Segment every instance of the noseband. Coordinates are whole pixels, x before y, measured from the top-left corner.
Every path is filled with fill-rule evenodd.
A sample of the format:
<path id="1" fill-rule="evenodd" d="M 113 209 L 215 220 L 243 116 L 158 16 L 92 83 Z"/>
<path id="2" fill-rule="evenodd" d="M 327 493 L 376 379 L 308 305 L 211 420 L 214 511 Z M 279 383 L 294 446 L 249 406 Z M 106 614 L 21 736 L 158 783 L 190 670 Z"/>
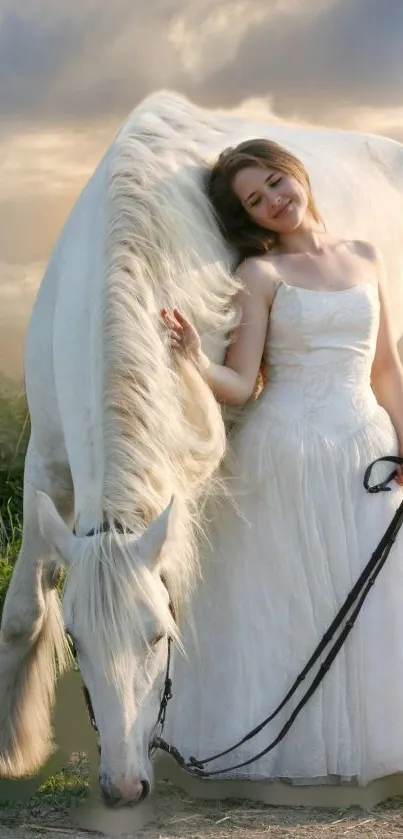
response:
<path id="1" fill-rule="evenodd" d="M 207 778 L 248 766 L 266 755 L 284 738 L 298 716 L 325 676 L 352 629 L 368 595 L 388 556 L 392 546 L 403 523 L 403 500 L 385 533 L 373 553 L 369 561 L 305 666 L 298 675 L 287 694 L 278 706 L 266 719 L 233 745 L 221 752 L 202 760 L 191 757 L 187 761 L 177 749 L 162 739 L 168 703 L 172 696 L 172 683 L 170 675 L 172 639 L 168 637 L 167 665 L 164 686 L 154 735 L 150 747 L 150 756 L 158 749 L 170 754 L 181 767 L 191 774 Z M 316 675 L 278 734 L 267 747 L 251 758 L 236 765 L 213 771 L 205 770 L 205 765 L 231 753 L 261 732 L 280 712 L 288 703 L 338 631 L 339 633 L 318 670 Z M 380 461 L 403 465 L 403 456 L 385 456 L 376 460 L 367 467 L 364 476 L 363 483 L 367 492 L 373 494 L 384 491 L 390 491 L 389 483 L 396 477 L 396 470 L 392 471 L 385 480 L 375 485 L 369 486 L 369 480 L 373 466 Z M 88 690 L 84 685 L 83 690 L 88 711 L 93 728 L 98 731 Z M 97 531 L 93 530 L 87 535 L 92 535 Z"/>

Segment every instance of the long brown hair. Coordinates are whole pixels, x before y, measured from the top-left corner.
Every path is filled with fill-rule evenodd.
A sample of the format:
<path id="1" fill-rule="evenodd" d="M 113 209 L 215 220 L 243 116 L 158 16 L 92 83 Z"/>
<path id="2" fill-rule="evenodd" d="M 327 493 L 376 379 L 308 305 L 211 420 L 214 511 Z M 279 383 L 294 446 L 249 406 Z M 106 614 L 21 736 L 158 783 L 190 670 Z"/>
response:
<path id="1" fill-rule="evenodd" d="M 225 239 L 237 248 L 241 258 L 266 253 L 274 248 L 278 241 L 278 234 L 260 226 L 249 216 L 233 189 L 233 181 L 237 173 L 246 168 L 256 166 L 266 169 L 270 168 L 291 175 L 305 188 L 308 198 L 308 210 L 316 222 L 320 222 L 321 218 L 313 197 L 308 173 L 300 160 L 274 141 L 263 139 L 252 139 L 243 142 L 233 148 L 229 147 L 222 152 L 210 171 L 207 184 L 207 193 L 217 219 L 218 224 Z"/>

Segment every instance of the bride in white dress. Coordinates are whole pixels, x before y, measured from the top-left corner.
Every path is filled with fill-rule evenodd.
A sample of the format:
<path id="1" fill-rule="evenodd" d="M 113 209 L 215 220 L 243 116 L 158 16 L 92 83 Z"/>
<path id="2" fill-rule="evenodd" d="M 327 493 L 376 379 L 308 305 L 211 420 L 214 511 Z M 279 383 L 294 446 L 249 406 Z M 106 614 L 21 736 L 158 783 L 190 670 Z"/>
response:
<path id="1" fill-rule="evenodd" d="M 375 549 L 403 498 L 403 472 L 400 466 L 388 492 L 367 495 L 363 487 L 364 470 L 374 459 L 403 452 L 403 374 L 389 324 L 381 257 L 370 243 L 334 240 L 323 228 L 302 163 L 273 142 L 257 139 L 223 152 L 210 174 L 209 193 L 225 238 L 238 248 L 242 258 L 237 273 L 244 285 L 238 299 L 242 316 L 223 365 L 212 364 L 203 354 L 198 334 L 177 310 L 162 313 L 175 351 L 188 353 L 200 367 L 219 402 L 245 407 L 245 421 L 240 423 L 232 440 L 233 470 L 230 484 L 238 507 L 222 504 L 211 534 L 211 560 L 204 563 L 205 591 L 195 607 L 204 612 L 197 628 L 215 638 L 214 649 L 198 634 L 203 667 L 190 648 L 186 664 L 194 683 L 193 713 L 175 710 L 170 735 L 187 754 L 203 758 L 233 744 L 276 708 L 313 652 Z M 296 783 L 324 783 L 350 779 L 359 785 L 403 770 L 403 530 L 360 613 L 354 628 L 332 666 L 284 739 L 262 759 L 232 773 L 232 777 L 286 779 Z M 206 768 L 217 769 L 236 765 L 261 751 L 278 733 L 308 685 L 304 685 L 264 733 Z M 263 357 L 269 365 L 265 385 L 258 398 L 252 401 Z M 222 553 L 232 559 L 220 564 Z"/>

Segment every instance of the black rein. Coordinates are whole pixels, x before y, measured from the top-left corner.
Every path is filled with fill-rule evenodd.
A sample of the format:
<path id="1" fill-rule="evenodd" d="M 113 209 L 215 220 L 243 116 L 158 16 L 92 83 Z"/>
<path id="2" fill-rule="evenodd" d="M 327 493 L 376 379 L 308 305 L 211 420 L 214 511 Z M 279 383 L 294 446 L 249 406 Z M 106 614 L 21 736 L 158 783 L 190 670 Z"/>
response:
<path id="1" fill-rule="evenodd" d="M 154 735 L 150 748 L 150 755 L 159 749 L 171 755 L 183 769 L 194 775 L 206 778 L 225 773 L 247 766 L 261 758 L 274 749 L 285 736 L 325 676 L 354 626 L 360 611 L 376 579 L 385 563 L 394 542 L 403 522 L 403 500 L 386 531 L 358 579 L 305 666 L 298 675 L 290 689 L 282 701 L 270 715 L 235 744 L 221 752 L 202 760 L 191 757 L 187 761 L 174 746 L 168 744 L 162 737 L 168 703 L 172 696 L 172 684 L 170 673 L 172 638 L 168 638 L 167 666 L 163 691 Z M 231 753 L 261 732 L 280 712 L 295 694 L 298 688 L 308 675 L 336 633 L 341 628 L 340 632 L 319 668 L 316 675 L 278 734 L 267 747 L 251 758 L 235 765 L 210 772 L 204 768 L 207 764 Z M 378 459 L 369 465 L 365 472 L 363 483 L 367 492 L 372 494 L 390 490 L 388 483 L 396 477 L 396 470 L 392 471 L 385 480 L 373 486 L 369 486 L 369 480 L 374 464 L 381 462 L 389 462 L 394 464 L 403 465 L 403 456 L 386 456 Z M 88 711 L 93 728 L 98 731 L 89 693 L 84 684 L 83 689 Z M 106 531 L 108 526 L 103 525 L 91 531 L 87 535 Z M 76 656 L 73 644 L 73 654 Z M 348 617 L 343 626 L 343 621 Z"/>
<path id="2" fill-rule="evenodd" d="M 154 741 L 153 748 L 163 750 L 172 756 L 182 768 L 195 775 L 207 778 L 247 766 L 261 758 L 274 749 L 286 735 L 296 719 L 325 676 L 352 629 L 371 589 L 387 558 L 403 522 L 403 501 L 398 508 L 389 526 L 359 578 L 304 668 L 299 674 L 288 692 L 276 709 L 261 723 L 233 745 L 225 750 L 202 760 L 191 757 L 186 761 L 176 748 L 168 744 L 160 737 Z M 350 611 L 352 610 L 348 619 L 320 667 L 315 677 L 277 736 L 267 747 L 251 758 L 241 763 L 222 769 L 211 771 L 204 769 L 205 765 L 231 753 L 262 731 L 279 713 L 293 696 L 333 637 Z M 369 486 L 369 480 L 374 464 L 381 462 L 389 462 L 403 466 L 403 456 L 384 456 L 372 462 L 365 471 L 363 483 L 368 493 L 376 493 L 391 490 L 387 485 L 396 475 L 396 470 L 392 471 L 385 480 L 373 486 Z"/>

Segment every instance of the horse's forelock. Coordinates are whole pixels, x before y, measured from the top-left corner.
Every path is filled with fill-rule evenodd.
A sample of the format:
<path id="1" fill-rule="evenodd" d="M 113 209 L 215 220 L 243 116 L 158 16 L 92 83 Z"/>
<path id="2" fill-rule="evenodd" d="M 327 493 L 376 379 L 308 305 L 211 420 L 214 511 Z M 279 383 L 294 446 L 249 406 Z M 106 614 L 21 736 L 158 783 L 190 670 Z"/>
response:
<path id="1" fill-rule="evenodd" d="M 110 532 L 95 537 L 91 540 L 70 569 L 67 582 L 68 596 L 74 605 L 74 614 L 83 638 L 92 645 L 91 654 L 106 677 L 124 686 L 128 671 L 133 674 L 133 658 L 136 652 L 136 644 L 132 644 L 133 639 L 139 639 L 146 647 L 149 643 L 149 617 L 153 617 L 163 631 L 180 644 L 179 629 L 169 608 L 168 602 L 156 573 L 152 573 L 140 559 L 131 545 L 125 546 L 125 536 L 115 531 L 112 524 Z"/>

